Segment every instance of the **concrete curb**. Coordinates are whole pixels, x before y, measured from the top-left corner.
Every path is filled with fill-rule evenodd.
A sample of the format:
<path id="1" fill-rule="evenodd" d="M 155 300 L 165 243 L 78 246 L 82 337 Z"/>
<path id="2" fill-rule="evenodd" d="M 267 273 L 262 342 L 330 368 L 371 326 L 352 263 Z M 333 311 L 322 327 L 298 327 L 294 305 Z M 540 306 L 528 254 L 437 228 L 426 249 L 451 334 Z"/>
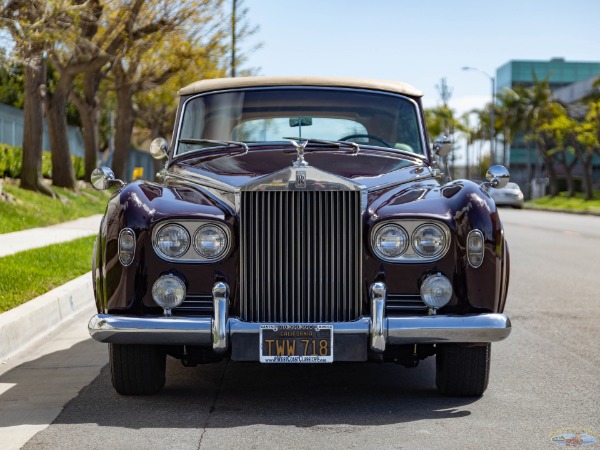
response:
<path id="1" fill-rule="evenodd" d="M 75 314 L 87 309 L 90 311 L 90 317 L 95 311 L 91 271 L 16 308 L 0 314 L 0 360 L 6 359 L 34 340 L 42 338 L 58 327 L 61 323 Z"/>

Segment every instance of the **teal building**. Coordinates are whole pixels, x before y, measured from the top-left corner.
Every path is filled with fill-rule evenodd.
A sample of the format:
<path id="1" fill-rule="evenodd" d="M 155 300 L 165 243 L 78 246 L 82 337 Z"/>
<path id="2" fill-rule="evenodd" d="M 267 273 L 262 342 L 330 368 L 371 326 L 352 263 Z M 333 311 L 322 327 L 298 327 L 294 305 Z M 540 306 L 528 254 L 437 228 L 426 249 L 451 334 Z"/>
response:
<path id="1" fill-rule="evenodd" d="M 496 70 L 496 92 L 500 92 L 505 88 L 513 88 L 517 86 L 532 86 L 535 80 L 547 80 L 553 92 L 570 85 L 586 80 L 592 81 L 600 76 L 600 62 L 575 62 L 567 61 L 563 58 L 554 58 L 548 61 L 520 60 L 509 61 Z M 542 177 L 543 173 L 538 156 L 533 149 L 528 149 L 521 136 L 516 136 L 515 140 L 511 143 L 508 163 L 511 171 L 511 178 L 524 188 L 530 184 L 533 178 Z M 596 180 L 600 179 L 600 160 L 595 165 L 594 176 Z"/>

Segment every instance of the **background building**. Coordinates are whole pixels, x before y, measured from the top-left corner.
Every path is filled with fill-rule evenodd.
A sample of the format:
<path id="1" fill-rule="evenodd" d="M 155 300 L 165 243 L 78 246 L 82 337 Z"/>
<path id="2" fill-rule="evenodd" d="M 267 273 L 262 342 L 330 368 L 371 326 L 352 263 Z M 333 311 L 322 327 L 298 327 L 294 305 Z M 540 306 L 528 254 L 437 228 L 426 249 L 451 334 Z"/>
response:
<path id="1" fill-rule="evenodd" d="M 532 86 L 536 80 L 540 81 L 547 80 L 551 89 L 558 100 L 567 106 L 571 105 L 575 108 L 581 100 L 592 94 L 594 81 L 600 77 L 600 62 L 570 62 L 562 58 L 555 58 L 548 61 L 518 60 L 510 61 L 497 69 L 496 74 L 496 91 L 500 92 L 505 88 L 513 88 L 517 86 Z M 509 164 L 512 179 L 524 188 L 529 187 L 532 181 L 535 187 L 537 178 L 543 177 L 541 162 L 534 149 L 528 150 L 522 136 L 516 136 L 510 147 Z M 600 157 L 594 163 L 594 179 L 600 181 Z"/>

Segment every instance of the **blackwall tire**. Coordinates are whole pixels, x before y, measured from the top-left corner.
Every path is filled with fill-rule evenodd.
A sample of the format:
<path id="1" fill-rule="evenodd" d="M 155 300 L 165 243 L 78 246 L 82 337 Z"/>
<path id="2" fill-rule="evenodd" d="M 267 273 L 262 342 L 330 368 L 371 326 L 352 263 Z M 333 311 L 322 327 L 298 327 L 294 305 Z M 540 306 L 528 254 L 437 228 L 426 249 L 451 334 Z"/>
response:
<path id="1" fill-rule="evenodd" d="M 149 395 L 157 393 L 163 388 L 165 381 L 166 354 L 160 347 L 148 345 L 131 345 L 109 344 L 109 358 L 113 388 L 120 394 L 125 395 Z"/>
<path id="2" fill-rule="evenodd" d="M 439 392 L 448 396 L 477 397 L 482 396 L 488 386 L 490 366 L 491 343 L 479 346 L 465 346 L 457 344 L 449 344 L 437 345 L 436 364 L 436 385 Z"/>

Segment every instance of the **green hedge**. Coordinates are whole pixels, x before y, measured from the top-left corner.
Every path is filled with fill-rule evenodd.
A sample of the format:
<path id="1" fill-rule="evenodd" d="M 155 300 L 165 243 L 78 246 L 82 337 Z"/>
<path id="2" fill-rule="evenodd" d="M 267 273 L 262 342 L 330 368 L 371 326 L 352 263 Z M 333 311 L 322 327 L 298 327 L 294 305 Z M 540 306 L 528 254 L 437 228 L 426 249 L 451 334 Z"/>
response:
<path id="1" fill-rule="evenodd" d="M 5 144 L 0 144 L 0 177 L 20 178 L 22 163 L 22 148 Z M 84 159 L 82 157 L 71 155 L 71 159 L 73 164 L 76 179 L 80 180 L 84 179 L 85 171 Z M 52 178 L 52 173 L 51 152 L 42 152 L 42 176 L 45 178 Z"/>

